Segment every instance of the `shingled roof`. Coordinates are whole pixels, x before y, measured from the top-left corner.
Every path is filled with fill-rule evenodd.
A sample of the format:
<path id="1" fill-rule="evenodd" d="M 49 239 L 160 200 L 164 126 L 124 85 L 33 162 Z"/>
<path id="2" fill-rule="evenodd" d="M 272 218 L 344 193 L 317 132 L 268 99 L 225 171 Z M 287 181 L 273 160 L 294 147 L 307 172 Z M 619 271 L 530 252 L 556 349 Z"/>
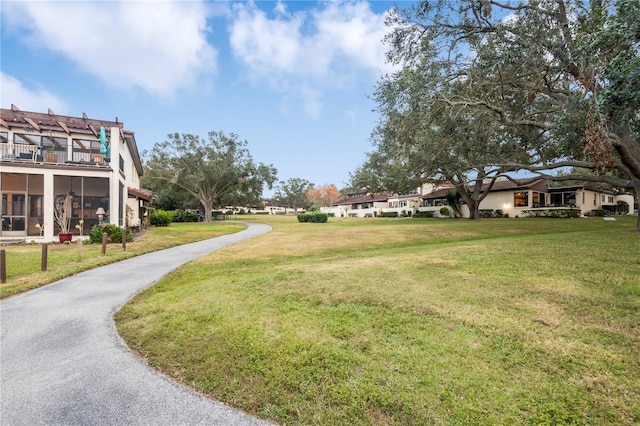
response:
<path id="1" fill-rule="evenodd" d="M 391 195 L 385 192 L 384 193 L 368 194 L 356 194 L 342 199 L 337 201 L 332 205 L 347 205 L 364 203 L 379 202 L 386 202 Z"/>

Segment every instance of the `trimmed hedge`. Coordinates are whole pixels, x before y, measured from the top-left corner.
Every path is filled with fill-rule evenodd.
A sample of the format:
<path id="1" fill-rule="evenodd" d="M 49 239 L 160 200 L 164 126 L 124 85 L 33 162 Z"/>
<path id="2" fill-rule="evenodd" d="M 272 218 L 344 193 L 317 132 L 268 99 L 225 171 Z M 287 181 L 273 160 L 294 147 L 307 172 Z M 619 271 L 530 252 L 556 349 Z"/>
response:
<path id="1" fill-rule="evenodd" d="M 524 210 L 523 214 L 530 217 L 538 217 L 561 218 L 574 218 L 579 216 L 581 212 L 581 209 L 567 208 L 559 208 L 561 209 L 529 210 Z"/>
<path id="2" fill-rule="evenodd" d="M 317 213 L 310 213 L 298 214 L 297 217 L 298 222 L 305 223 L 305 222 L 318 223 L 326 223 L 328 220 L 328 214 L 324 213 L 319 213 L 315 212 Z"/>
<path id="3" fill-rule="evenodd" d="M 392 211 L 390 212 L 382 212 L 380 215 L 380 217 L 387 218 L 394 218 L 398 217 L 398 212 L 396 211 Z"/>
<path id="4" fill-rule="evenodd" d="M 500 218 L 507 217 L 509 216 L 505 215 L 501 209 L 494 210 L 490 209 L 479 209 L 479 214 L 481 218 Z"/>
<path id="5" fill-rule="evenodd" d="M 413 217 L 416 218 L 433 218 L 435 212 L 433 211 L 416 211 Z"/>

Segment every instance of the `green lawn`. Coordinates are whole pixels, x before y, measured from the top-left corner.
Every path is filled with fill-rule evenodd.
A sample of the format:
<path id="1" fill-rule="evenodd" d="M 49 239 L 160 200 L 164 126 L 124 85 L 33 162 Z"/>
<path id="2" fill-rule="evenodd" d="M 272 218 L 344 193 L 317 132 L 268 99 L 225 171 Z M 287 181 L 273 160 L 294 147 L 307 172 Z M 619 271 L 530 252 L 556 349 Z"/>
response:
<path id="1" fill-rule="evenodd" d="M 200 223 L 175 223 L 168 227 L 154 227 L 144 233 L 144 239 L 127 243 L 125 252 L 120 244 L 108 244 L 105 256 L 102 256 L 101 244 L 90 244 L 84 243 L 80 248 L 77 243 L 69 244 L 48 244 L 48 250 L 47 272 L 41 272 L 42 247 L 40 244 L 12 245 L 2 246 L 6 253 L 7 275 L 7 282 L 0 285 L 0 299 L 30 290 L 82 271 L 145 253 L 239 231 L 246 228 L 244 224 L 228 222 L 215 222 L 210 224 Z"/>
<path id="2" fill-rule="evenodd" d="M 119 329 L 127 343 L 158 369 L 204 393 L 266 419 L 281 423 L 331 425 L 358 424 L 639 424 L 640 417 L 640 233 L 634 231 L 634 216 L 609 223 L 600 219 L 493 219 L 476 221 L 424 219 L 332 219 L 326 224 L 298 224 L 293 217 L 254 217 L 273 226 L 272 232 L 193 261 L 141 294 L 116 315 Z"/>

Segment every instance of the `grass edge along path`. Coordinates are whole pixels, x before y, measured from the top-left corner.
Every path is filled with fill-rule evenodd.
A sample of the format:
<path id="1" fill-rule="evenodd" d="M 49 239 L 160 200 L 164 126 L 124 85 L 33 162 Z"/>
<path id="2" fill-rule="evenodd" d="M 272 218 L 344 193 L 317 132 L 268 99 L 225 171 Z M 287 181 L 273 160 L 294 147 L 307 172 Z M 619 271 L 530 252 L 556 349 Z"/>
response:
<path id="1" fill-rule="evenodd" d="M 0 285 L 0 298 L 5 298 L 37 288 L 83 271 L 151 252 L 189 243 L 217 237 L 226 234 L 238 232 L 246 228 L 241 222 L 227 222 L 199 223 L 173 223 L 167 227 L 152 227 L 144 231 L 142 238 L 132 242 L 128 242 L 124 251 L 121 244 L 108 244 L 105 257 L 101 255 L 101 244 L 91 244 L 84 242 L 80 247 L 77 241 L 71 244 L 48 244 L 48 263 L 46 272 L 41 272 L 41 244 L 8 245 L 0 247 L 6 251 L 7 275 L 7 282 Z"/>
<path id="2" fill-rule="evenodd" d="M 466 221 L 332 220 L 327 224 L 301 224 L 276 218 L 270 234 L 216 252 L 183 266 L 127 304 L 116 316 L 119 332 L 128 344 L 156 368 L 205 394 L 259 416 L 285 424 L 637 424 L 640 420 L 640 330 L 640 235 L 631 228 L 633 218 L 625 218 L 613 224 L 595 220 L 541 219 Z"/>

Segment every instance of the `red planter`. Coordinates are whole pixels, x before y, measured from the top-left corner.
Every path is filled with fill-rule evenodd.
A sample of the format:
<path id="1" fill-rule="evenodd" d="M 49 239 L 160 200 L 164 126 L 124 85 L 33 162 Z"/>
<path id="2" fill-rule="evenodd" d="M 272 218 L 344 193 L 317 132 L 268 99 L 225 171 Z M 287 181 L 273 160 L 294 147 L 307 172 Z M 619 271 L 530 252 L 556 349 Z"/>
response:
<path id="1" fill-rule="evenodd" d="M 64 233 L 59 233 L 59 242 L 62 243 L 66 242 L 67 241 L 72 242 L 72 240 L 73 234 L 69 233 L 63 234 Z"/>

